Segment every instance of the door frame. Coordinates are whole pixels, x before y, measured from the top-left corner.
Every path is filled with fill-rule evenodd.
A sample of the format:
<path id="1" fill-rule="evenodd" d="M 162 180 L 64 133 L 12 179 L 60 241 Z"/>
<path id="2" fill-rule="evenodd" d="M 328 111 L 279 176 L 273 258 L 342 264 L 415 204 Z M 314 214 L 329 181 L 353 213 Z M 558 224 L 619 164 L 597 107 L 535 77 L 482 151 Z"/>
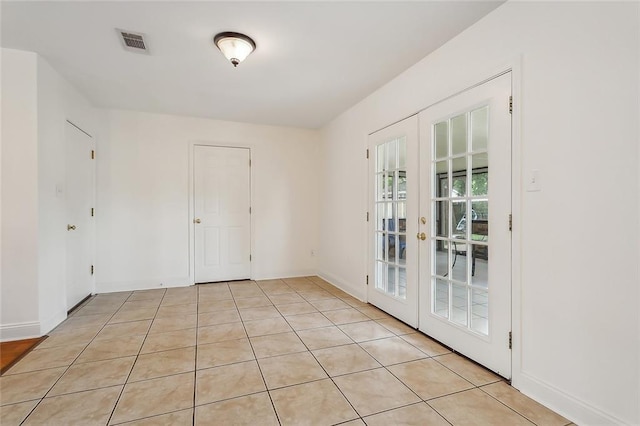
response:
<path id="1" fill-rule="evenodd" d="M 508 72 L 512 75 L 512 91 L 513 107 L 511 119 L 511 141 L 512 145 L 511 154 L 512 171 L 511 178 L 511 198 L 513 219 L 511 237 L 512 244 L 511 251 L 511 327 L 513 336 L 511 357 L 512 361 L 511 383 L 516 389 L 520 388 L 520 384 L 527 381 L 526 374 L 522 370 L 522 311 L 521 307 L 522 299 L 522 227 L 521 223 L 522 213 L 523 191 L 522 185 L 523 181 L 522 130 L 522 84 L 523 54 L 503 60 L 478 71 L 472 70 L 453 84 L 449 85 L 445 92 L 436 93 L 429 104 L 405 114 L 400 118 L 394 117 L 394 121 L 368 131 L 363 142 L 364 149 L 368 149 L 368 135 L 372 134 L 425 110 L 435 105 Z M 369 224 L 364 221 L 362 233 L 364 244 L 369 245 Z M 370 250 L 365 250 L 365 270 L 363 276 L 369 273 Z M 368 190 L 369 171 L 367 162 L 365 169 L 365 183 Z M 365 211 L 369 211 L 369 200 L 365 198 Z M 366 297 L 368 292 L 363 279 L 363 293 Z"/>
<path id="2" fill-rule="evenodd" d="M 232 144 L 206 141 L 189 141 L 188 146 L 188 156 L 189 162 L 188 171 L 188 185 L 189 189 L 188 204 L 188 224 L 189 234 L 188 243 L 189 265 L 189 285 L 195 285 L 195 225 L 192 221 L 195 216 L 195 146 L 201 146 L 219 148 L 229 148 L 248 149 L 250 162 L 252 162 L 252 154 L 253 146 L 246 144 L 240 144 L 236 145 Z M 253 256 L 255 244 L 253 228 L 255 230 L 254 216 L 253 211 L 250 215 L 249 227 L 250 237 L 250 252 Z M 253 209 L 253 196 L 254 180 L 253 165 L 249 165 L 249 193 L 250 205 Z M 254 263 L 252 259 L 250 263 L 250 279 L 254 279 Z"/>

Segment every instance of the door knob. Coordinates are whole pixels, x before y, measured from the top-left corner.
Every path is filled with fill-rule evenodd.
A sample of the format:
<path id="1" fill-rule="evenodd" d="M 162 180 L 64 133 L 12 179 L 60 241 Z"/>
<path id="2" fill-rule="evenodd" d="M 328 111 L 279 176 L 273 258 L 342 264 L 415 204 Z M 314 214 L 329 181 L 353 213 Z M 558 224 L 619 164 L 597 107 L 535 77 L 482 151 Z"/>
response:
<path id="1" fill-rule="evenodd" d="M 417 238 L 424 241 L 426 238 L 426 234 L 423 232 L 417 234 Z"/>
<path id="2" fill-rule="evenodd" d="M 70 230 L 74 230 L 77 228 L 75 227 L 77 226 L 73 225 L 68 224 L 67 227 L 68 232 Z"/>
<path id="3" fill-rule="evenodd" d="M 195 224 L 199 224 L 201 223 L 201 219 L 197 218 L 195 220 L 194 218 L 194 222 Z"/>

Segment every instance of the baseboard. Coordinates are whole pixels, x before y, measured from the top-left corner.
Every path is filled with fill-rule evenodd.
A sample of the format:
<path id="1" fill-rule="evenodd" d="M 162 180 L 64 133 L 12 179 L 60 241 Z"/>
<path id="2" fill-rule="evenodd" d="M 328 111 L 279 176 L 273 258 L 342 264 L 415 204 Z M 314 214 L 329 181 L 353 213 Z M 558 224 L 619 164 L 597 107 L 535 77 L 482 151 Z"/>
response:
<path id="1" fill-rule="evenodd" d="M 42 337 L 41 331 L 40 322 L 35 322 L 29 322 L 6 324 L 0 325 L 0 341 L 4 342 L 7 341 L 21 340 Z"/>
<path id="2" fill-rule="evenodd" d="M 347 281 L 325 271 L 320 271 L 316 274 L 326 281 L 337 287 L 343 291 L 358 299 L 362 301 L 366 301 L 366 293 L 362 291 L 358 291 L 355 286 L 349 285 Z"/>
<path id="3" fill-rule="evenodd" d="M 184 287 L 192 285 L 189 276 L 184 277 L 168 278 L 160 278 L 143 280 L 131 281 L 107 282 L 96 282 L 96 294 L 143 290 L 169 288 Z"/>
<path id="4" fill-rule="evenodd" d="M 256 280 L 267 280 L 289 278 L 295 278 L 311 276 L 316 275 L 316 270 L 292 270 L 276 273 L 257 274 L 251 279 Z"/>
<path id="5" fill-rule="evenodd" d="M 46 320 L 40 323 L 40 332 L 42 336 L 48 333 L 56 327 L 61 323 L 67 318 L 67 311 L 61 311 L 52 316 Z"/>
<path id="6" fill-rule="evenodd" d="M 598 409 L 587 403 L 529 374 L 521 372 L 520 374 L 514 376 L 512 385 L 522 393 L 526 395 L 575 423 L 581 425 L 596 425 L 600 426 L 609 425 L 634 424 L 633 420 L 626 420 L 618 418 L 616 416 Z"/>

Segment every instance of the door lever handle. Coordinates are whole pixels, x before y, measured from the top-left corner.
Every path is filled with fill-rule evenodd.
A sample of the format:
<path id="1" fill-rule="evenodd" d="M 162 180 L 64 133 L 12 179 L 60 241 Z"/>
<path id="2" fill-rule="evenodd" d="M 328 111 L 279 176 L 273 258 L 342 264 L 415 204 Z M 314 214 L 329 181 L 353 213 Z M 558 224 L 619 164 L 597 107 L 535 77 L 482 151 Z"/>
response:
<path id="1" fill-rule="evenodd" d="M 200 224 L 201 223 L 201 219 L 197 218 L 192 221 L 196 224 Z"/>
<path id="2" fill-rule="evenodd" d="M 68 224 L 67 227 L 68 232 L 70 230 L 74 230 L 77 228 L 75 227 L 77 226 L 73 225 Z"/>

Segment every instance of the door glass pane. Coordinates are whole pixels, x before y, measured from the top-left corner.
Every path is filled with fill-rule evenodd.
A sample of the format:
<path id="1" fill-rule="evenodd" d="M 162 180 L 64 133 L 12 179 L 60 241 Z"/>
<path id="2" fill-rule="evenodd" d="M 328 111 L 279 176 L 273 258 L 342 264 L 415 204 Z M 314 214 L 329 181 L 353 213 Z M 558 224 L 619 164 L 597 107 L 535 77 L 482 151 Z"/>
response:
<path id="1" fill-rule="evenodd" d="M 487 149 L 488 143 L 489 108 L 484 106 L 435 124 L 432 130 L 434 134 L 435 155 L 431 166 L 433 182 L 432 203 L 434 222 L 433 234 L 435 238 L 431 241 L 432 287 L 433 313 L 477 333 L 488 334 L 489 326 L 486 310 L 488 303 L 488 238 L 489 190 L 488 183 L 489 161 Z"/>
<path id="2" fill-rule="evenodd" d="M 376 288 L 390 296 L 405 299 L 406 295 L 406 269 L 398 266 L 406 264 L 406 201 L 408 196 L 407 191 L 406 166 L 406 138 L 399 138 L 390 140 L 378 145 L 375 150 L 376 154 L 376 163 L 375 219 L 375 226 L 377 231 L 375 235 L 376 247 L 376 257 L 379 261 L 376 266 L 374 279 Z"/>

